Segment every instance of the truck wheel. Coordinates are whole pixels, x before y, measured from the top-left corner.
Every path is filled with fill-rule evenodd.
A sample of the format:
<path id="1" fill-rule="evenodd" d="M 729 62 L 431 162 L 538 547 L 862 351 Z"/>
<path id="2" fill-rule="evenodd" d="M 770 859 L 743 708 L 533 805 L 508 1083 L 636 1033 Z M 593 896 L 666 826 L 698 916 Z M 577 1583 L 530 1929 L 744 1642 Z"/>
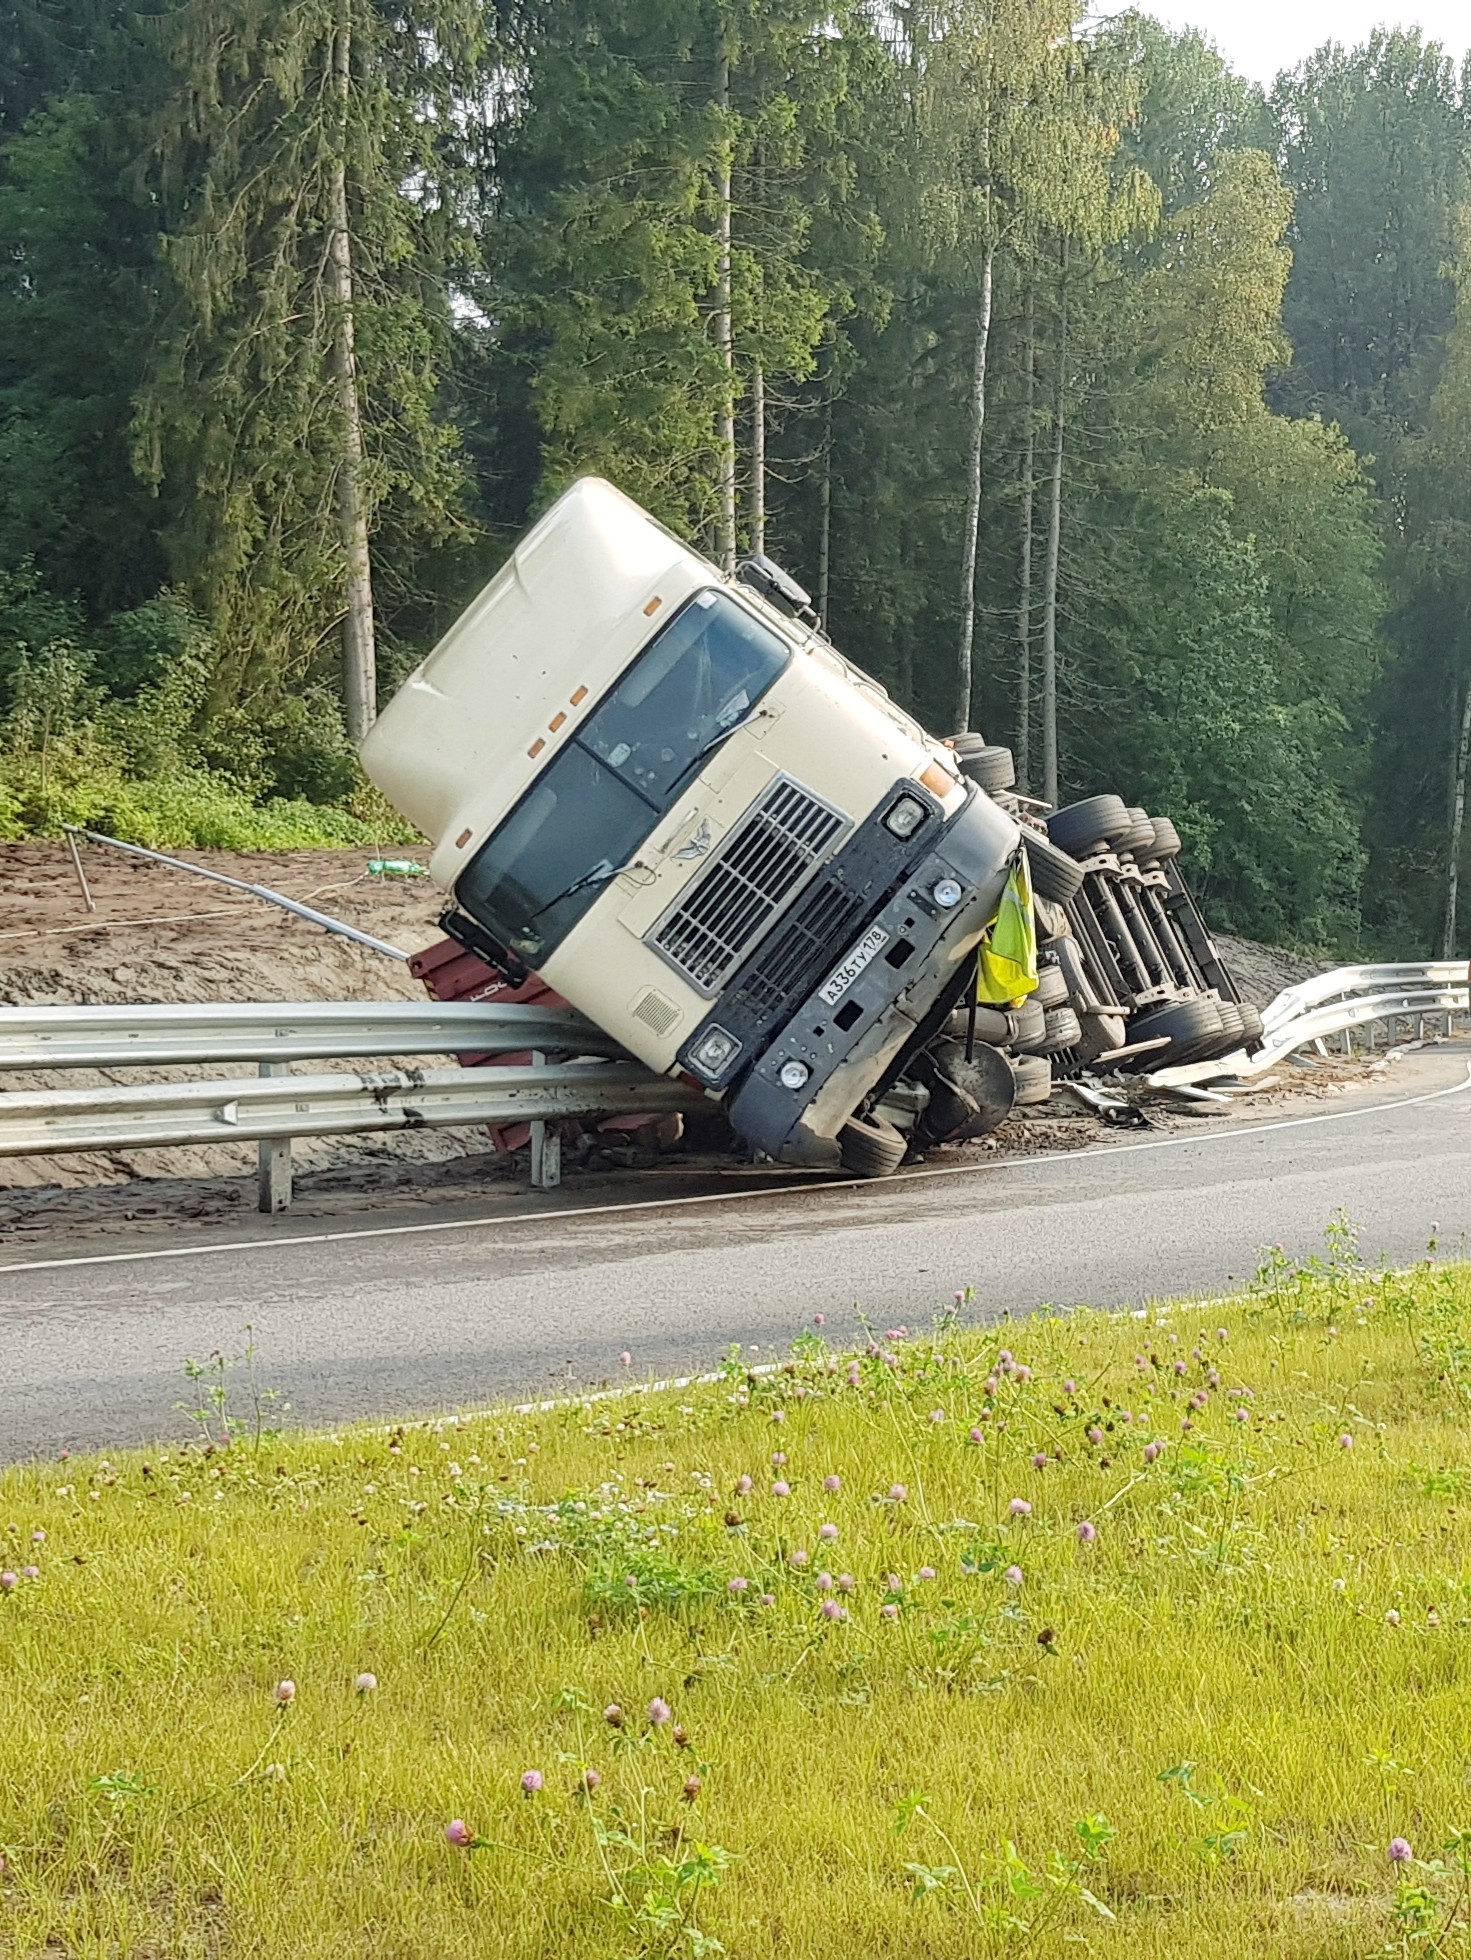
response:
<path id="1" fill-rule="evenodd" d="M 1067 979 L 1059 965 L 1045 964 L 1039 967 L 1038 985 L 1033 996 L 1045 1009 L 1050 1009 L 1069 1006 L 1072 1000 Z"/>
<path id="2" fill-rule="evenodd" d="M 1168 818 L 1157 817 L 1152 819 L 1154 834 L 1154 844 L 1146 854 L 1150 861 L 1162 862 L 1178 856 L 1182 848 L 1181 840 L 1173 821 Z"/>
<path id="3" fill-rule="evenodd" d="M 1048 832 L 1053 843 L 1075 857 L 1085 857 L 1100 845 L 1110 844 L 1134 827 L 1134 819 L 1118 795 L 1103 795 L 1085 799 L 1056 811 L 1046 819 Z"/>
<path id="4" fill-rule="evenodd" d="M 1084 875 L 1078 863 L 1047 836 L 1024 826 L 1021 833 L 1034 893 L 1039 898 L 1064 905 L 1077 895 L 1084 882 Z"/>
<path id="5" fill-rule="evenodd" d="M 1069 1005 L 1045 1012 L 1045 1034 L 1033 1052 L 1045 1056 L 1062 1053 L 1077 1046 L 1082 1036 L 1082 1029 L 1078 1017 Z"/>
<path id="6" fill-rule="evenodd" d="M 1122 1016 L 1089 1012 L 1081 1016 L 1082 1034 L 1076 1050 L 1076 1060 L 1084 1068 L 1094 1065 L 1100 1056 L 1125 1045 L 1128 1039 L 1125 1020 Z"/>
<path id="7" fill-rule="evenodd" d="M 997 1128 L 1012 1111 L 1016 1086 L 1011 1062 L 995 1047 L 979 1041 L 967 1061 L 964 1042 L 944 1039 L 933 1042 L 913 1068 L 930 1089 L 932 1099 L 916 1127 L 916 1141 L 923 1143 L 961 1142 L 979 1138 Z"/>
<path id="8" fill-rule="evenodd" d="M 838 1142 L 842 1166 L 853 1175 L 862 1178 L 881 1178 L 893 1174 L 903 1161 L 907 1147 L 906 1140 L 899 1130 L 882 1118 L 850 1117 L 839 1131 Z"/>
<path id="9" fill-rule="evenodd" d="M 1011 1032 L 1008 1016 L 996 1007 L 978 1004 L 975 1011 L 974 1036 L 977 1041 L 997 1045 L 1006 1044 Z M 945 1037 L 965 1043 L 972 1031 L 969 1006 L 955 1007 L 946 1019 L 942 1031 Z"/>
<path id="10" fill-rule="evenodd" d="M 1156 841 L 1153 821 L 1143 809 L 1131 806 L 1129 810 L 1133 823 L 1129 830 L 1114 840 L 1114 847 L 1117 852 L 1126 852 L 1138 858 L 1153 856 Z"/>
<path id="11" fill-rule="evenodd" d="M 1207 1057 L 1220 1037 L 1221 1023 L 1217 1002 L 1204 998 L 1196 998 L 1151 1009 L 1136 1017 L 1129 1025 L 1128 1038 L 1131 1043 L 1168 1036 L 1172 1046 L 1163 1050 L 1156 1049 L 1130 1060 L 1133 1068 L 1147 1070 Z"/>
<path id="12" fill-rule="evenodd" d="M 1262 1045 L 1264 1029 L 1261 1011 L 1254 1004 L 1241 1003 L 1239 1009 L 1242 1017 L 1244 1043 L 1249 1049 Z"/>
<path id="13" fill-rule="evenodd" d="M 1008 748 L 986 744 L 971 752 L 961 755 L 957 752 L 962 772 L 988 793 L 993 795 L 1010 789 L 1014 786 L 1016 778 L 1013 752 Z"/>
<path id="14" fill-rule="evenodd" d="M 1015 1106 L 1034 1106 L 1046 1103 L 1050 1099 L 1052 1082 L 1050 1061 L 1044 1056 L 1021 1055 L 1013 1058 L 1012 1067 L 1016 1081 Z"/>
<path id="15" fill-rule="evenodd" d="M 1010 1047 L 1021 1052 L 1034 1052 L 1046 1036 L 1046 1012 L 1033 997 L 1022 1002 L 1017 1008 L 1010 1010 L 1008 1017 L 1010 1025 Z"/>

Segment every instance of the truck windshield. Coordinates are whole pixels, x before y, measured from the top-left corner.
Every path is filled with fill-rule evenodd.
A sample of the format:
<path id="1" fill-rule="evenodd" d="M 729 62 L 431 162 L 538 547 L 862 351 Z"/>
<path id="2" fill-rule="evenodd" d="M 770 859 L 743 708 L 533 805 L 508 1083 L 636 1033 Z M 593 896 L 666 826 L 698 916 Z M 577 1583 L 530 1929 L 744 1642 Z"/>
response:
<path id="1" fill-rule="evenodd" d="M 505 945 L 533 966 L 550 954 L 673 804 L 705 755 L 751 713 L 791 657 L 783 638 L 722 592 L 704 590 L 693 597 L 645 647 L 611 691 L 473 859 L 455 888 L 461 906 Z"/>

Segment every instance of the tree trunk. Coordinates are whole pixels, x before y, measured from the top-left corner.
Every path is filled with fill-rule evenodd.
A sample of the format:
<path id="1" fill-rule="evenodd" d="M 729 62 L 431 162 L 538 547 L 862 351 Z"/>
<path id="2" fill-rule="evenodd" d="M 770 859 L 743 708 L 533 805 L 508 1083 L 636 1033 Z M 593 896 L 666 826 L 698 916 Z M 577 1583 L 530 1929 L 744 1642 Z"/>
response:
<path id="1" fill-rule="evenodd" d="M 376 716 L 376 653 L 370 552 L 363 484 L 364 451 L 361 402 L 358 388 L 353 301 L 353 276 L 346 167 L 347 129 L 351 66 L 350 28 L 343 22 L 336 31 L 333 48 L 333 80 L 341 111 L 338 147 L 332 169 L 328 283 L 333 309 L 331 368 L 341 420 L 341 453 L 336 474 L 336 496 L 340 539 L 344 558 L 346 606 L 342 626 L 345 717 L 348 735 L 355 744 L 363 741 Z"/>
<path id="2" fill-rule="evenodd" d="M 817 581 L 817 612 L 825 629 L 828 617 L 830 590 L 832 469 L 832 401 L 830 385 L 825 399 L 819 492 L 819 527 Z"/>
<path id="3" fill-rule="evenodd" d="M 1465 812 L 1468 760 L 1471 755 L 1471 675 L 1468 675 L 1452 774 L 1451 814 L 1446 902 L 1441 957 L 1447 961 L 1456 957 L 1459 869 Z"/>
<path id="4" fill-rule="evenodd" d="M 1057 356 L 1053 398 L 1053 449 L 1049 498 L 1049 515 L 1044 580 L 1042 652 L 1042 694 L 1043 798 L 1055 807 L 1059 799 L 1057 700 L 1057 596 L 1060 549 L 1064 455 L 1067 334 L 1067 247 L 1064 241 L 1061 263 L 1062 271 Z"/>
<path id="5" fill-rule="evenodd" d="M 962 613 L 957 669 L 957 686 L 954 732 L 963 733 L 970 729 L 975 609 L 975 585 L 982 492 L 982 464 L 986 398 L 986 374 L 992 311 L 994 247 L 988 243 L 983 259 L 981 295 L 974 346 L 971 403 L 970 449 L 961 587 Z"/>
<path id="6" fill-rule="evenodd" d="M 716 335 L 724 372 L 717 433 L 720 448 L 717 550 L 722 568 L 728 573 L 735 570 L 737 539 L 735 398 L 732 302 L 732 184 L 731 147 L 725 121 L 729 108 L 729 60 L 722 33 L 717 70 L 717 101 L 722 114 L 719 159 L 717 237 L 718 249 Z"/>
<path id="7" fill-rule="evenodd" d="M 754 553 L 765 553 L 766 516 L 765 497 L 766 451 L 764 367 L 759 351 L 753 366 L 751 412 L 752 434 L 750 509 L 751 548 Z"/>
<path id="8" fill-rule="evenodd" d="M 1032 587 L 1032 559 L 1035 483 L 1035 324 L 1034 287 L 1028 281 L 1024 321 L 1024 358 L 1023 449 L 1021 470 L 1020 551 L 1017 617 L 1018 649 L 1018 700 L 1015 742 L 1015 759 L 1018 789 L 1028 795 L 1031 787 L 1032 648 L 1031 639 Z"/>

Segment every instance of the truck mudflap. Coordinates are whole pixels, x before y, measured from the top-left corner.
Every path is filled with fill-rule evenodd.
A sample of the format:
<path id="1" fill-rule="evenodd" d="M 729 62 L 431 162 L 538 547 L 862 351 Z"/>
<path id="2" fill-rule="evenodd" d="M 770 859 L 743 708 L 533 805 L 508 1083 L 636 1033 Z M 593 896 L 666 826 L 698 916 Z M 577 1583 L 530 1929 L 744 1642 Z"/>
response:
<path id="1" fill-rule="evenodd" d="M 884 905 L 833 958 L 831 967 L 770 1040 L 746 1079 L 726 1103 L 731 1124 L 745 1141 L 781 1163 L 821 1168 L 839 1166 L 838 1131 L 911 1044 L 931 1010 L 953 985 L 996 912 L 1019 841 L 1019 827 L 988 797 L 977 793 L 960 811 Z"/>

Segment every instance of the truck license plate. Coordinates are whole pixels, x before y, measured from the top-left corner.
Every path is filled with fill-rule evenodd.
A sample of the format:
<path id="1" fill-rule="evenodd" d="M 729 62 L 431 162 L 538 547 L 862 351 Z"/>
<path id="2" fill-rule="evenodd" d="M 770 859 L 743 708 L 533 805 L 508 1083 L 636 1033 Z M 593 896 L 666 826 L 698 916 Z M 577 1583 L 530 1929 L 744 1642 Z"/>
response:
<path id="1" fill-rule="evenodd" d="M 873 926 L 819 989 L 820 998 L 829 1005 L 835 1005 L 859 975 L 889 940 L 889 933 L 880 926 Z"/>

